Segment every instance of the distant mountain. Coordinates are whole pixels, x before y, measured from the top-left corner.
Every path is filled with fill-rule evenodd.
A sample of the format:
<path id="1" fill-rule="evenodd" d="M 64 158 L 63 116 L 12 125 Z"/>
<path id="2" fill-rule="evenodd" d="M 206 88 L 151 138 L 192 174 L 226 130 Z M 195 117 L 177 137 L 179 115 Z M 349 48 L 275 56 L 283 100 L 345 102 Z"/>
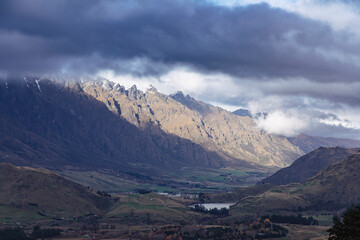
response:
<path id="1" fill-rule="evenodd" d="M 360 140 L 347 139 L 339 138 L 332 138 L 330 137 L 328 138 L 312 136 L 309 136 L 305 134 L 300 134 L 299 136 L 287 138 L 292 143 L 297 146 L 306 153 L 308 153 L 322 146 L 325 147 L 334 147 L 338 146 L 348 148 L 355 148 L 360 147 Z"/>
<path id="2" fill-rule="evenodd" d="M 187 139 L 204 147 L 206 150 L 215 152 L 225 159 L 227 165 L 242 166 L 246 163 L 257 165 L 272 167 L 284 167 L 289 165 L 297 158 L 303 154 L 301 150 L 289 142 L 286 138 L 268 134 L 257 128 L 255 123 L 251 118 L 238 116 L 218 107 L 213 106 L 197 100 L 180 92 L 169 96 L 159 93 L 155 88 L 151 87 L 145 92 L 140 91 L 134 86 L 127 90 L 120 85 L 105 80 L 80 83 L 83 91 L 104 103 L 115 114 L 127 120 L 136 126 L 153 134 L 160 131 Z"/>
<path id="3" fill-rule="evenodd" d="M 141 130 L 123 118 L 116 115 L 108 109 L 105 105 L 86 93 L 78 83 L 65 83 L 61 84 L 46 80 L 40 81 L 33 79 L 22 81 L 0 82 L 0 161 L 10 162 L 18 165 L 39 166 L 54 169 L 59 168 L 63 169 L 70 166 L 80 169 L 95 169 L 104 168 L 126 172 L 131 171 L 156 174 L 155 169 L 172 169 L 188 165 L 195 166 L 218 167 L 223 165 L 224 160 L 215 153 L 207 151 L 199 145 L 174 135 L 169 135 L 158 129 L 153 135 Z"/>
<path id="4" fill-rule="evenodd" d="M 245 116 L 252 117 L 252 116 L 249 110 L 245 109 L 239 109 L 232 112 L 232 113 L 239 116 Z"/>
<path id="5" fill-rule="evenodd" d="M 307 179 L 315 175 L 316 173 L 334 163 L 344 159 L 349 156 L 354 154 L 360 150 L 360 148 L 355 149 L 351 149 L 339 147 L 321 147 L 303 156 L 298 159 L 290 166 L 282 169 L 277 172 L 269 177 L 261 181 L 260 184 L 269 183 L 279 185 L 284 185 L 295 182 L 300 183 L 304 182 Z"/>
<path id="6" fill-rule="evenodd" d="M 90 213 L 100 214 L 111 204 L 110 200 L 102 197 L 83 186 L 66 179 L 50 171 L 42 169 L 35 169 L 27 167 L 19 167 L 6 163 L 0 163 L 0 201 L 2 212 L 6 209 L 14 209 L 10 211 L 18 209 L 26 210 L 32 212 L 39 212 L 43 216 L 48 215 L 52 216 L 56 215 L 61 216 L 78 216 Z"/>

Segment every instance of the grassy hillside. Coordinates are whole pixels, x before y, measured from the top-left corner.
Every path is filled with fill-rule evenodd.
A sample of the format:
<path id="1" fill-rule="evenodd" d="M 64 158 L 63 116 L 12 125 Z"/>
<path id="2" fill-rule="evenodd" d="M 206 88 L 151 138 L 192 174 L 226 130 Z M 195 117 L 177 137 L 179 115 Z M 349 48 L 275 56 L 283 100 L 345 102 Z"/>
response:
<path id="1" fill-rule="evenodd" d="M 297 213 L 309 211 L 315 212 L 328 211 L 336 211 L 348 207 L 352 204 L 356 204 L 360 203 L 360 174 L 360 152 L 348 157 L 343 160 L 333 164 L 307 180 L 303 183 L 299 184 L 292 184 L 281 186 L 274 186 L 268 191 L 255 195 L 245 197 L 239 200 L 238 204 L 233 208 L 232 213 L 240 216 L 248 214 L 280 213 L 283 212 L 297 212 Z"/>
<path id="2" fill-rule="evenodd" d="M 4 218 L 9 217 L 15 217 L 19 212 L 19 216 L 28 215 L 35 219 L 40 216 L 54 216 L 61 217 L 76 216 L 91 213 L 101 214 L 104 210 L 110 206 L 110 200 L 102 198 L 85 187 L 44 169 L 36 169 L 25 167 L 18 167 L 5 163 L 0 163 L 0 206 L 2 209 L 0 217 Z M 15 214 L 8 214 L 10 210 Z"/>
<path id="3" fill-rule="evenodd" d="M 319 171 L 324 169 L 330 165 L 334 163 L 344 159 L 349 156 L 359 151 L 360 149 L 356 148 L 330 147 L 321 147 L 299 158 L 293 163 L 288 167 L 282 169 L 277 172 L 269 177 L 261 181 L 259 184 L 265 183 L 269 183 L 279 185 L 284 185 L 295 182 L 300 183 L 313 176 Z"/>
<path id="4" fill-rule="evenodd" d="M 354 204 L 360 203 L 360 152 L 350 156 L 345 159 L 330 166 L 305 182 L 292 190 L 292 194 L 296 194 L 302 197 L 311 203 L 311 207 L 320 209 L 325 208 L 330 208 L 345 207 Z"/>
<path id="5" fill-rule="evenodd" d="M 149 193 L 147 194 L 133 194 L 120 196 L 119 201 L 110 209 L 106 215 L 109 218 L 117 218 L 120 222 L 138 224 L 149 224 L 160 223 L 164 224 L 171 223 L 180 223 L 184 222 L 189 223 L 194 223 L 200 214 L 191 211 L 188 205 L 192 202 L 186 201 L 180 198 L 171 198 L 154 193 Z"/>

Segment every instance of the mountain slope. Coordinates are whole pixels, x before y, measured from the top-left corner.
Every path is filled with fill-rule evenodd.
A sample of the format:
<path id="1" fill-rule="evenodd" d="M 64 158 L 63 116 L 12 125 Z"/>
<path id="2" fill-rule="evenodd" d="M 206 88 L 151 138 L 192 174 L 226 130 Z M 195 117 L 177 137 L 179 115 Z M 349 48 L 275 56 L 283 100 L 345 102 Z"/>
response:
<path id="1" fill-rule="evenodd" d="M 77 83 L 60 84 L 45 80 L 28 79 L 24 81 L 0 83 L 0 161 L 5 161 L 15 163 L 19 165 L 42 166 L 49 168 L 54 168 L 68 166 L 75 166 L 81 169 L 98 168 L 107 168 L 122 171 L 139 171 L 156 173 L 150 169 L 170 169 L 186 165 L 214 167 L 220 166 L 223 161 L 216 153 L 212 153 L 186 139 L 160 132 L 161 138 L 142 131 L 124 119 L 115 115 L 105 107 L 102 103 L 85 93 Z"/>
<path id="2" fill-rule="evenodd" d="M 279 185 L 284 185 L 295 182 L 300 183 L 313 176 L 319 171 L 324 169 L 330 165 L 334 163 L 344 159 L 349 156 L 359 151 L 360 149 L 351 149 L 339 147 L 321 147 L 303 156 L 298 159 L 290 166 L 282 169 L 277 172 L 269 177 L 261 181 L 261 183 L 269 183 Z"/>
<path id="3" fill-rule="evenodd" d="M 359 186 L 360 178 L 360 152 L 350 156 L 339 162 L 333 164 L 306 181 L 302 184 L 294 189 L 291 193 L 301 196 L 309 202 L 310 202 L 312 208 L 338 208 L 350 206 L 352 204 L 356 204 L 360 203 L 360 184 Z"/>
<path id="4" fill-rule="evenodd" d="M 359 152 L 329 166 L 304 182 L 300 184 L 292 184 L 281 186 L 274 186 L 269 190 L 260 194 L 239 199 L 237 206 L 232 210 L 235 215 L 253 214 L 254 212 L 261 214 L 287 212 L 298 212 L 301 210 L 319 211 L 323 210 L 330 211 L 335 211 L 360 203 L 360 185 L 358 184 L 360 180 L 360 153 Z"/>
<path id="5" fill-rule="evenodd" d="M 282 167 L 287 166 L 298 156 L 302 155 L 302 152 L 296 147 L 291 144 L 285 138 L 269 134 L 259 129 L 251 117 L 243 116 L 238 116 L 218 107 L 213 106 L 196 100 L 188 95 L 185 97 L 181 92 L 171 96 L 174 99 L 181 102 L 186 106 L 191 109 L 198 112 L 202 115 L 203 121 L 208 124 L 204 126 L 209 129 L 210 134 L 210 138 L 202 140 L 206 143 L 209 141 L 213 143 L 213 149 L 219 152 L 233 156 L 237 158 L 242 158 L 262 164 L 266 165 Z M 197 108 L 193 107 L 197 104 Z"/>
<path id="6" fill-rule="evenodd" d="M 351 139 L 335 138 L 328 138 L 312 136 L 309 136 L 305 134 L 301 134 L 297 136 L 289 138 L 288 139 L 291 143 L 297 146 L 306 153 L 308 153 L 320 147 L 334 147 L 338 146 L 348 148 L 356 148 L 360 147 L 360 141 L 358 140 Z"/>
<path id="7" fill-rule="evenodd" d="M 41 169 L 36 169 L 25 167 L 17 167 L 13 165 L 5 163 L 0 163 L 0 205 L 5 206 L 42 212 L 53 213 L 58 211 L 65 215 L 71 215 L 76 216 L 88 213 L 100 213 L 110 205 L 110 200 L 102 198 L 98 195 L 90 191 L 85 187 L 64 178 L 47 170 Z"/>
<path id="8" fill-rule="evenodd" d="M 100 101 L 104 102 L 109 109 L 116 114 L 126 119 L 137 127 L 149 131 L 153 134 L 160 130 L 192 141 L 202 146 L 209 151 L 214 151 L 227 160 L 227 164 L 241 166 L 245 162 L 267 166 L 283 167 L 288 165 L 303 153 L 301 150 L 293 145 L 285 138 L 267 134 L 263 131 L 259 129 L 251 118 L 238 116 L 231 113 L 220 108 L 212 106 L 196 100 L 188 96 L 186 97 L 181 93 L 169 96 L 160 93 L 154 88 L 150 88 L 144 93 L 140 91 L 134 86 L 127 90 L 121 86 L 105 80 L 101 80 L 96 82 L 85 82 L 81 84 L 84 91 Z"/>

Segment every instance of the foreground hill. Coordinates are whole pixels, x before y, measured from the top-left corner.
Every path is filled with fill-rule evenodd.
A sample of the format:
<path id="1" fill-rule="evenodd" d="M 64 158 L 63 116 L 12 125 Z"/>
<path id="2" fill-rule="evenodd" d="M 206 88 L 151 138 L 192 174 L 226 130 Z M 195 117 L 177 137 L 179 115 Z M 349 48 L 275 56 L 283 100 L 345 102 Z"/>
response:
<path id="1" fill-rule="evenodd" d="M 335 163 L 326 168 L 304 182 L 300 184 L 292 184 L 284 186 L 275 186 L 269 190 L 258 195 L 250 196 L 240 199 L 237 205 L 233 210 L 233 215 L 242 215 L 258 213 L 258 214 L 273 213 L 278 214 L 283 212 L 320 211 L 335 211 L 360 203 L 360 185 L 358 184 L 360 180 L 360 152 L 348 157 L 341 161 Z"/>
<path id="2" fill-rule="evenodd" d="M 269 183 L 279 185 L 285 185 L 291 183 L 300 183 L 313 176 L 318 172 L 323 169 L 334 163 L 344 159 L 349 156 L 354 154 L 360 150 L 355 148 L 329 147 L 321 147 L 303 156 L 298 159 L 290 166 L 282 169 L 277 172 L 269 177 L 261 181 L 260 184 Z"/>
<path id="3" fill-rule="evenodd" d="M 110 111 L 102 103 L 85 93 L 78 84 L 62 85 L 47 80 L 39 81 L 33 79 L 24 81 L 13 81 L 8 83 L 0 82 L 0 161 L 5 161 L 15 163 L 19 165 L 38 166 L 63 169 L 67 166 L 74 166 L 80 169 L 93 169 L 106 168 L 119 171 L 137 171 L 156 173 L 153 169 L 168 169 L 187 165 L 198 166 L 217 167 L 222 166 L 223 159 L 215 153 L 208 152 L 202 147 L 188 140 L 161 132 L 157 135 L 142 131 L 126 120 Z"/>
<path id="4" fill-rule="evenodd" d="M 127 90 L 120 85 L 106 80 L 101 80 L 97 81 L 80 83 L 84 91 L 98 100 L 104 102 L 109 109 L 116 114 L 124 118 L 141 129 L 145 129 L 153 134 L 160 131 L 187 139 L 202 146 L 209 151 L 213 151 L 217 153 L 226 160 L 226 164 L 238 166 L 244 165 L 244 161 L 258 165 L 274 167 L 285 167 L 292 163 L 292 161 L 303 154 L 301 150 L 289 142 L 286 138 L 268 134 L 257 128 L 256 124 L 250 117 L 238 116 L 222 109 L 196 100 L 188 96 L 185 97 L 180 91 L 176 94 L 168 96 L 160 93 L 153 87 L 149 88 L 145 93 L 139 90 L 134 86 Z"/>
<path id="5" fill-rule="evenodd" d="M 50 171 L 42 169 L 35 169 L 27 167 L 19 167 L 6 163 L 0 163 L 0 202 L 3 213 L 5 208 L 10 208 L 15 210 L 19 209 L 42 213 L 42 215 L 53 215 L 60 214 L 63 216 L 77 216 L 90 213 L 95 213 L 99 214 L 110 205 L 110 200 L 102 198 L 98 195 L 92 192 L 87 188 L 64 178 Z"/>
<path id="6" fill-rule="evenodd" d="M 356 153 L 339 162 L 333 164 L 306 181 L 304 183 L 292 190 L 293 193 L 301 196 L 309 202 L 311 207 L 318 208 L 329 208 L 346 207 L 351 205 L 360 203 L 360 185 L 358 184 L 360 180 L 360 153 Z"/>
<path id="7" fill-rule="evenodd" d="M 330 138 L 332 137 L 327 138 L 323 137 L 311 136 L 304 134 L 297 135 L 299 136 L 288 138 L 288 139 L 291 143 L 297 146 L 306 153 L 308 153 L 320 147 L 334 147 L 338 146 L 348 148 L 356 148 L 360 147 L 360 141 L 358 140 L 351 139 L 335 138 Z"/>

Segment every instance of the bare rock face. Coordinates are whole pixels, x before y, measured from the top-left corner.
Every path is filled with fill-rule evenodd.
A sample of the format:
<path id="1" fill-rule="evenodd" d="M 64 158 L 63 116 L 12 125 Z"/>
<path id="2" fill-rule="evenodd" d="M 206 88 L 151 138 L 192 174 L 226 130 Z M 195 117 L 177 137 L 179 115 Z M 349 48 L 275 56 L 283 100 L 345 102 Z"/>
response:
<path id="1" fill-rule="evenodd" d="M 286 138 L 269 134 L 257 128 L 256 124 L 250 117 L 244 116 L 238 116 L 218 107 L 213 106 L 196 100 L 189 96 L 185 96 L 181 92 L 168 96 L 158 92 L 153 86 L 149 87 L 145 93 L 139 90 L 134 86 L 127 90 L 119 85 L 109 84 L 107 80 L 96 82 L 86 82 L 81 85 L 84 92 L 92 96 L 106 105 L 115 114 L 125 119 L 139 128 L 152 132 L 154 135 L 159 130 L 190 140 L 195 143 L 199 144 L 209 151 L 213 151 L 217 153 L 226 160 L 227 164 L 236 165 L 244 164 L 244 161 L 252 164 L 273 167 L 284 167 L 288 166 L 297 158 L 303 154 L 301 150 L 288 141 Z M 106 88 L 103 86 L 113 86 Z"/>

